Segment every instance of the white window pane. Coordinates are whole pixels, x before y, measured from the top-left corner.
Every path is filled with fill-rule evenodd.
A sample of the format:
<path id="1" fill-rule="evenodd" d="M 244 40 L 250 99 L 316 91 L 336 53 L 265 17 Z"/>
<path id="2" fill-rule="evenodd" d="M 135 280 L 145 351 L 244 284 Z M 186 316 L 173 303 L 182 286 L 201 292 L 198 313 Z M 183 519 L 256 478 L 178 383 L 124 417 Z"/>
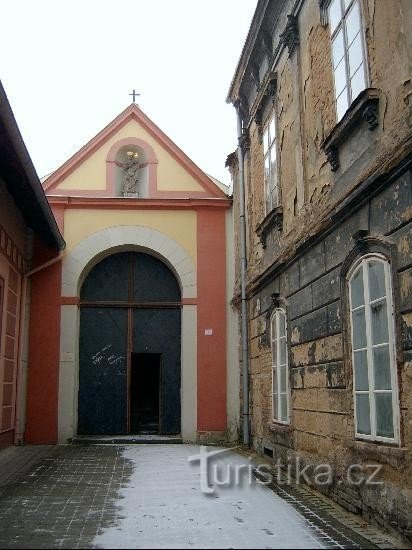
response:
<path id="1" fill-rule="evenodd" d="M 390 362 L 389 345 L 379 347 L 373 349 L 374 377 L 374 384 L 375 390 L 391 390 L 391 366 Z"/>
<path id="2" fill-rule="evenodd" d="M 351 300 L 353 309 L 362 305 L 364 305 L 364 297 L 363 274 L 363 267 L 361 266 L 354 275 L 351 280 Z"/>
<path id="3" fill-rule="evenodd" d="M 287 370 L 286 366 L 281 366 L 283 367 L 279 367 L 280 379 L 280 389 L 279 387 L 280 392 L 286 392 L 286 382 Z"/>
<path id="4" fill-rule="evenodd" d="M 369 261 L 367 265 L 368 265 L 368 274 L 369 284 L 370 300 L 372 301 L 376 299 L 384 297 L 386 295 L 385 280 L 385 271 L 383 262 L 373 261 Z"/>
<path id="5" fill-rule="evenodd" d="M 266 156 L 264 162 L 264 177 L 266 185 L 269 181 L 270 173 L 270 161 L 269 156 Z"/>
<path id="6" fill-rule="evenodd" d="M 276 144 L 273 144 L 270 150 L 270 154 L 271 164 L 276 164 L 277 156 Z"/>
<path id="7" fill-rule="evenodd" d="M 364 70 L 364 65 L 362 64 L 354 75 L 351 80 L 351 93 L 352 101 L 366 88 L 366 84 Z"/>
<path id="8" fill-rule="evenodd" d="M 352 313 L 353 331 L 353 346 L 354 350 L 366 347 L 366 335 L 365 312 L 365 308 L 360 308 L 362 309 L 357 310 Z"/>
<path id="9" fill-rule="evenodd" d="M 341 5 L 340 0 L 332 0 L 332 1 L 329 7 L 329 21 L 331 33 L 333 33 L 340 21 L 342 16 L 341 11 Z"/>
<path id="10" fill-rule="evenodd" d="M 354 360 L 355 382 L 355 390 L 360 391 L 369 391 L 368 374 L 367 353 L 365 349 L 361 351 L 354 351 Z"/>
<path id="11" fill-rule="evenodd" d="M 264 153 L 265 155 L 268 150 L 269 144 L 269 133 L 267 128 L 264 132 L 263 140 L 264 148 Z"/>
<path id="12" fill-rule="evenodd" d="M 273 158 L 272 161 L 270 168 L 270 185 L 271 189 L 275 189 L 273 188 L 277 187 L 277 169 L 276 160 L 273 161 Z"/>
<path id="13" fill-rule="evenodd" d="M 276 341 L 272 341 L 272 364 L 275 365 L 277 364 L 277 358 L 276 345 Z"/>
<path id="14" fill-rule="evenodd" d="M 281 412 L 281 420 L 283 421 L 287 421 L 288 419 L 287 400 L 287 395 L 285 394 L 281 394 L 280 398 Z"/>
<path id="15" fill-rule="evenodd" d="M 273 406 L 273 417 L 274 419 L 278 419 L 278 400 L 277 395 L 273 395 L 272 408 Z"/>
<path id="16" fill-rule="evenodd" d="M 278 189 L 276 186 L 271 192 L 270 204 L 270 208 L 271 210 L 276 207 L 279 206 L 279 202 Z"/>
<path id="17" fill-rule="evenodd" d="M 376 434 L 383 437 L 394 438 L 393 418 L 392 397 L 392 393 L 385 393 L 383 394 L 375 394 L 376 414 Z"/>
<path id="18" fill-rule="evenodd" d="M 363 62 L 363 55 L 361 41 L 361 36 L 359 32 L 357 36 L 354 40 L 349 48 L 348 52 L 349 62 L 349 72 L 351 78 Z"/>
<path id="19" fill-rule="evenodd" d="M 388 325 L 387 310 L 386 299 L 384 301 L 371 305 L 371 312 L 372 334 L 372 344 L 388 343 Z"/>
<path id="20" fill-rule="evenodd" d="M 335 92 L 337 97 L 338 97 L 347 85 L 346 64 L 345 59 L 342 59 L 342 60 L 339 64 L 335 69 L 334 71 L 335 87 Z"/>
<path id="21" fill-rule="evenodd" d="M 277 369 L 272 369 L 272 392 L 273 394 L 277 394 L 278 390 L 277 385 Z"/>
<path id="22" fill-rule="evenodd" d="M 346 11 L 352 2 L 354 0 L 344 0 L 344 7 L 345 11 Z"/>
<path id="23" fill-rule="evenodd" d="M 356 1 L 353 6 L 348 13 L 346 20 L 347 44 L 350 45 L 355 37 L 361 29 L 359 5 L 358 1 Z"/>
<path id="24" fill-rule="evenodd" d="M 335 68 L 339 63 L 342 59 L 344 55 L 344 41 L 343 30 L 341 29 L 337 34 L 333 40 L 332 43 L 333 66 Z"/>
<path id="25" fill-rule="evenodd" d="M 279 341 L 279 348 L 280 354 L 279 361 L 279 365 L 285 365 L 286 363 L 286 349 L 287 347 L 286 342 L 286 338 L 281 338 Z"/>
<path id="26" fill-rule="evenodd" d="M 343 117 L 347 110 L 349 105 L 348 104 L 347 91 L 346 87 L 338 98 L 337 97 L 336 103 L 337 117 L 338 121 Z"/>
<path id="27" fill-rule="evenodd" d="M 369 435 L 371 433 L 370 424 L 370 417 L 369 394 L 356 394 L 356 405 L 357 427 L 357 432 L 361 434 Z"/>
<path id="28" fill-rule="evenodd" d="M 281 337 L 286 335 L 286 317 L 284 313 L 283 312 L 279 312 L 279 333 Z"/>
<path id="29" fill-rule="evenodd" d="M 270 143 L 272 143 L 276 138 L 276 121 L 274 116 L 271 120 L 269 127 L 269 131 Z"/>

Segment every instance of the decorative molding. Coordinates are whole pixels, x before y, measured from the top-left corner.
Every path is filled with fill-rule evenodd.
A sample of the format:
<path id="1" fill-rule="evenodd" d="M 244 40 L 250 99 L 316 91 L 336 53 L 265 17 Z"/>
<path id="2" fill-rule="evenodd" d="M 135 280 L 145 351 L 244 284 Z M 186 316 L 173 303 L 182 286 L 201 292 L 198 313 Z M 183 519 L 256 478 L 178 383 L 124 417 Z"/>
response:
<path id="1" fill-rule="evenodd" d="M 239 145 L 241 148 L 244 154 L 249 150 L 250 150 L 250 138 L 248 130 L 244 128 L 242 131 L 242 135 L 239 138 Z"/>
<path id="2" fill-rule="evenodd" d="M 271 98 L 273 102 L 277 92 L 277 75 L 273 75 L 269 78 L 265 92 L 265 95 Z"/>
<path id="3" fill-rule="evenodd" d="M 379 115 L 378 111 L 379 105 L 379 93 L 377 89 L 371 88 L 367 88 L 359 94 L 341 120 L 327 137 L 322 144 L 323 149 L 331 166 L 331 170 L 335 172 L 339 169 L 340 165 L 339 158 L 339 146 L 350 137 L 350 135 L 364 120 L 368 124 L 368 128 L 371 132 L 379 126 Z"/>
<path id="4" fill-rule="evenodd" d="M 286 311 L 285 303 L 278 292 L 270 294 L 270 303 L 265 316 L 265 333 L 261 336 L 260 341 L 261 345 L 265 347 L 270 347 L 271 342 L 270 341 L 270 333 L 271 329 L 270 324 L 272 315 L 275 310 L 279 309 L 283 309 Z"/>
<path id="5" fill-rule="evenodd" d="M 254 63 L 251 64 L 250 75 L 252 80 L 255 86 L 257 91 L 259 90 L 260 86 L 260 77 L 259 68 L 258 64 Z"/>
<path id="6" fill-rule="evenodd" d="M 291 14 L 287 15 L 287 23 L 284 30 L 280 36 L 281 43 L 286 46 L 287 46 L 288 50 L 289 56 L 291 56 L 296 48 L 299 44 L 299 31 L 297 21 L 297 17 Z"/>
<path id="7" fill-rule="evenodd" d="M 272 38 L 271 34 L 267 31 L 263 31 L 262 34 L 262 45 L 264 52 L 268 58 L 269 62 L 269 66 L 272 59 L 273 55 L 273 45 Z"/>
<path id="8" fill-rule="evenodd" d="M 322 26 L 327 26 L 329 22 L 328 14 L 328 10 L 331 0 L 318 0 L 319 4 L 320 12 L 320 21 Z"/>
<path id="9" fill-rule="evenodd" d="M 338 152 L 337 146 L 331 145 L 329 147 L 325 149 L 325 153 L 329 162 L 331 166 L 331 170 L 334 172 L 338 170 L 340 166 Z"/>
<path id="10" fill-rule="evenodd" d="M 228 168 L 233 168 L 233 167 L 237 162 L 237 151 L 235 151 L 233 152 L 227 156 L 225 163 L 225 167 Z"/>
<path id="11" fill-rule="evenodd" d="M 364 119 L 368 124 L 368 128 L 371 132 L 372 131 L 377 127 L 379 123 L 378 108 L 378 103 L 369 103 L 365 108 L 362 113 L 362 116 Z"/>
<path id="12" fill-rule="evenodd" d="M 263 120 L 262 116 L 263 112 L 263 108 L 259 107 L 256 111 L 254 117 L 254 121 L 256 125 L 258 132 L 259 140 L 261 143 L 263 136 Z"/>
<path id="13" fill-rule="evenodd" d="M 352 237 L 355 242 L 355 247 L 357 252 L 361 254 L 363 254 L 367 253 L 368 249 L 368 241 L 366 240 L 368 236 L 368 230 L 359 230 L 353 234 Z"/>
<path id="14" fill-rule="evenodd" d="M 263 248 L 265 249 L 267 245 L 267 236 L 271 229 L 275 228 L 280 232 L 283 228 L 283 210 L 282 206 L 278 206 L 273 209 L 269 213 L 260 224 L 256 227 L 256 232 L 260 239 Z"/>

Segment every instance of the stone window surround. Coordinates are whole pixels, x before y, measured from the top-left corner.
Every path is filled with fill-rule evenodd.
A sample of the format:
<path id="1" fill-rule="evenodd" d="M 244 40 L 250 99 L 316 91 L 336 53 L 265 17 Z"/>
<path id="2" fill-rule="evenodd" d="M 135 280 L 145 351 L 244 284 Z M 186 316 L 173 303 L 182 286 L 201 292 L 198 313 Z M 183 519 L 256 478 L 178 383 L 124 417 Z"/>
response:
<path id="1" fill-rule="evenodd" d="M 347 101 L 347 110 L 359 94 L 352 96 L 352 89 L 351 80 L 362 67 L 364 89 L 368 86 L 369 80 L 366 47 L 364 36 L 364 30 L 361 6 L 359 0 L 349 0 L 349 7 L 345 7 L 347 0 L 329 0 L 327 4 L 327 11 L 333 2 L 337 1 L 344 13 L 340 18 L 339 22 L 331 34 L 331 43 L 332 49 L 331 62 L 332 70 L 334 74 L 335 90 L 335 101 L 337 121 L 341 120 L 343 117 L 339 115 L 337 104 L 338 99 L 336 89 L 335 72 L 333 54 L 333 44 L 339 32 L 343 32 L 343 56 L 339 64 L 343 63 L 345 68 L 345 86 L 341 93 L 345 93 Z M 361 63 L 351 78 L 350 72 L 351 70 L 350 66 L 349 53 L 350 45 L 348 43 L 346 19 L 354 8 L 356 3 L 358 7 L 359 13 L 359 22 L 360 28 L 358 32 L 360 36 L 361 55 L 362 59 Z M 356 36 L 352 43 L 356 40 Z"/>
<path id="2" fill-rule="evenodd" d="M 403 361 L 402 334 L 401 317 L 399 306 L 399 293 L 397 273 L 397 249 L 395 244 L 388 238 L 368 236 L 368 230 L 359 230 L 352 236 L 355 245 L 342 264 L 340 276 L 341 280 L 341 292 L 342 314 L 343 318 L 342 331 L 344 351 L 343 356 L 348 390 L 351 390 L 353 396 L 353 373 L 350 316 L 348 284 L 348 275 L 361 258 L 367 255 L 381 255 L 389 262 L 392 287 L 392 300 L 394 323 L 394 350 L 395 356 L 394 360 L 395 368 Z M 398 440 L 364 439 L 353 432 L 352 446 L 358 444 L 367 450 L 392 448 L 400 450 L 403 444 L 402 421 L 401 411 L 398 410 Z M 395 390 L 397 394 L 397 401 L 399 407 L 399 377 L 398 375 Z M 351 405 L 354 406 L 354 400 Z"/>
<path id="3" fill-rule="evenodd" d="M 289 425 L 290 423 L 290 398 L 289 369 L 289 359 L 288 355 L 289 349 L 289 341 L 287 329 L 288 325 L 286 311 L 284 308 L 276 307 L 272 312 L 270 316 L 270 337 L 271 349 L 272 365 L 271 369 L 272 373 L 272 390 L 271 394 L 272 410 L 272 424 Z M 285 344 L 286 348 L 285 353 L 285 358 L 286 362 L 283 366 L 286 370 L 285 377 L 285 392 L 281 392 L 280 384 L 281 376 L 279 375 L 279 371 L 282 365 L 279 365 L 280 347 L 280 339 L 285 338 Z M 286 401 L 286 419 L 281 419 L 281 406 L 280 402 L 282 393 L 285 393 Z M 285 328 L 285 335 L 281 336 L 278 326 L 280 316 L 284 316 Z M 274 376 L 276 376 L 276 394 L 273 392 L 273 384 Z M 276 336 L 273 335 L 273 323 L 276 319 Z M 276 345 L 276 365 L 274 359 L 273 346 Z M 274 398 L 276 395 L 277 405 L 277 413 L 274 409 Z"/>
<path id="4" fill-rule="evenodd" d="M 385 256 L 374 253 L 361 256 L 352 267 L 347 276 L 347 284 L 349 288 L 350 310 L 350 322 L 353 331 L 353 317 L 351 291 L 351 286 L 354 275 L 361 269 L 363 282 L 362 288 L 365 301 L 362 305 L 365 317 L 366 340 L 364 348 L 367 354 L 368 388 L 363 391 L 353 388 L 354 402 L 354 410 L 356 434 L 356 439 L 381 441 L 391 443 L 397 443 L 399 439 L 398 435 L 399 429 L 399 400 L 397 392 L 397 378 L 396 367 L 394 358 L 395 354 L 394 345 L 395 329 L 393 321 L 393 310 L 390 265 Z M 391 398 L 393 437 L 388 437 L 377 434 L 376 418 L 375 413 L 377 409 L 377 395 L 381 392 L 375 389 L 374 383 L 370 381 L 374 379 L 375 367 L 374 360 L 370 359 L 374 349 L 371 330 L 372 320 L 369 313 L 371 305 L 370 292 L 370 285 L 366 267 L 370 261 L 375 261 L 384 266 L 384 274 L 386 313 L 385 320 L 389 321 L 387 342 L 383 342 L 388 346 L 390 364 L 390 390 L 381 390 L 387 395 L 389 394 Z M 356 401 L 357 395 L 368 395 L 370 428 L 370 434 L 357 433 L 358 423 L 356 411 Z M 353 336 L 352 334 L 352 363 L 354 363 Z M 355 371 L 351 374 L 355 380 Z"/>
<path id="5" fill-rule="evenodd" d="M 379 111 L 378 113 L 380 95 L 378 90 L 374 88 L 367 88 L 361 92 L 351 105 L 343 117 L 336 125 L 323 142 L 321 146 L 324 151 L 331 166 L 331 169 L 334 173 L 340 169 L 339 152 L 339 148 L 350 136 L 364 121 L 367 123 L 369 132 L 375 130 L 379 124 Z"/>

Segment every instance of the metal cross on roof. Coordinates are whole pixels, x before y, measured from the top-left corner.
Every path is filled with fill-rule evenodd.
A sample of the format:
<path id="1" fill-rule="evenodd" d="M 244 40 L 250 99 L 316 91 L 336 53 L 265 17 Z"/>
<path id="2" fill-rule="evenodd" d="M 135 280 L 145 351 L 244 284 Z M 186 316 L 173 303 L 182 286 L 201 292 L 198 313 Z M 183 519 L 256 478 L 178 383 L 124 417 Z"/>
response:
<path id="1" fill-rule="evenodd" d="M 137 102 L 136 101 L 136 96 L 140 96 L 139 92 L 138 94 L 134 89 L 133 92 L 130 94 L 129 95 L 133 97 L 133 103 Z"/>

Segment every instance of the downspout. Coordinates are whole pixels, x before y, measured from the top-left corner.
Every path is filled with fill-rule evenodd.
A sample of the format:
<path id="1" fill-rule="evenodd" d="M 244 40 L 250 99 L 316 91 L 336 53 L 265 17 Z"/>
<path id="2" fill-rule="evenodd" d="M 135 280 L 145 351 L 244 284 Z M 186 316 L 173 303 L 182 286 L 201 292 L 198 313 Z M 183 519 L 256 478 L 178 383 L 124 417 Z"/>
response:
<path id="1" fill-rule="evenodd" d="M 244 155 L 242 145 L 242 120 L 239 105 L 235 104 L 237 115 L 238 147 L 238 161 L 239 207 L 240 251 L 240 268 L 241 290 L 241 331 L 242 353 L 242 370 L 243 382 L 242 386 L 243 406 L 243 416 L 242 420 L 243 434 L 243 444 L 249 447 L 250 441 L 249 408 L 249 355 L 248 332 L 248 309 L 246 295 L 246 277 L 247 261 L 246 238 L 245 196 L 244 167 Z"/>
<path id="2" fill-rule="evenodd" d="M 23 341 L 25 336 L 26 318 L 27 290 L 28 278 L 34 274 L 62 260 L 64 251 L 60 250 L 58 256 L 23 274 L 21 286 L 20 313 L 19 340 L 18 350 L 17 365 L 16 392 L 15 407 L 15 434 L 14 441 L 15 445 L 23 445 L 23 435 L 20 424 L 20 417 L 21 409 L 20 404 L 21 392 L 22 372 L 23 368 L 22 364 L 23 360 Z"/>

